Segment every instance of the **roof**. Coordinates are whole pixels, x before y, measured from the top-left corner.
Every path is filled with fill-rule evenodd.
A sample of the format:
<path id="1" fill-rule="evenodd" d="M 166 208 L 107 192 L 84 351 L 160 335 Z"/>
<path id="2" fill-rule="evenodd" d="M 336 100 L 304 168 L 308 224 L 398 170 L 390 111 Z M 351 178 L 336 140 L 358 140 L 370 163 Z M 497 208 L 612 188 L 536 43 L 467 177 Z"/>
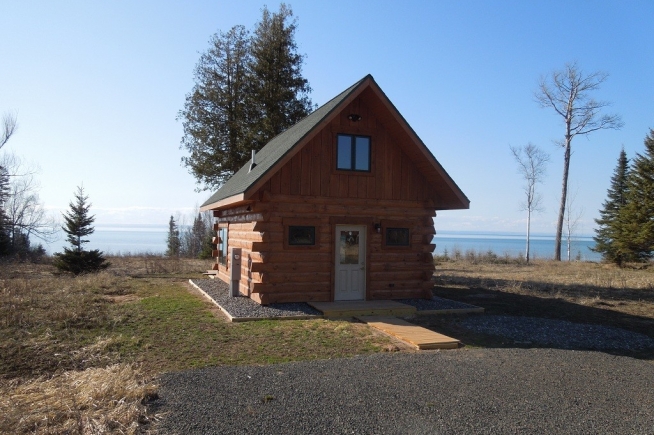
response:
<path id="1" fill-rule="evenodd" d="M 259 151 L 255 155 L 256 166 L 250 171 L 250 160 L 220 187 L 217 191 L 200 206 L 202 211 L 213 209 L 226 205 L 231 205 L 248 199 L 247 195 L 252 188 L 257 187 L 275 173 L 276 166 L 290 153 L 294 153 L 294 148 L 304 142 L 306 138 L 319 130 L 319 126 L 331 119 L 333 114 L 339 113 L 339 109 L 346 106 L 355 97 L 359 95 L 366 89 L 374 85 L 374 91 L 383 103 L 392 112 L 392 119 L 402 126 L 401 131 L 410 136 L 411 142 L 417 143 L 420 148 L 422 158 L 427 157 L 428 162 L 427 167 L 438 172 L 438 181 L 445 183 L 449 189 L 453 189 L 455 200 L 448 208 L 468 208 L 469 201 L 404 119 L 376 83 L 370 74 L 357 82 L 290 128 L 276 136 Z"/>

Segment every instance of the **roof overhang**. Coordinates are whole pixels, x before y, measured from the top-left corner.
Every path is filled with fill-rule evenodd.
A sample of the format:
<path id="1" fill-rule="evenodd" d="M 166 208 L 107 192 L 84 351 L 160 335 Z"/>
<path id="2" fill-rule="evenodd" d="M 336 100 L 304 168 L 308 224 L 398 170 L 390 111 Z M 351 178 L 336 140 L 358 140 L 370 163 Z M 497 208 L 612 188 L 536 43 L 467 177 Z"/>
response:
<path id="1" fill-rule="evenodd" d="M 244 199 L 244 194 L 240 193 L 220 200 L 216 202 L 204 205 L 200 209 L 201 212 L 218 209 L 229 206 L 233 206 L 248 202 L 250 202 Z"/>

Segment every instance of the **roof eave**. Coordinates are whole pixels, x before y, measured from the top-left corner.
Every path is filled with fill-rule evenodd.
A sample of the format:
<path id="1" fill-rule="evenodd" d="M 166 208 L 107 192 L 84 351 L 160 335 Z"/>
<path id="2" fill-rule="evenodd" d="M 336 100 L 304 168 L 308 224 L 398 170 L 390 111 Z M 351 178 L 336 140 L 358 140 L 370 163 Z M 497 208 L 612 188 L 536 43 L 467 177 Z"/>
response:
<path id="1" fill-rule="evenodd" d="M 223 208 L 227 206 L 235 206 L 249 201 L 245 200 L 243 192 L 235 195 L 220 200 L 212 203 L 206 204 L 200 207 L 201 212 Z"/>

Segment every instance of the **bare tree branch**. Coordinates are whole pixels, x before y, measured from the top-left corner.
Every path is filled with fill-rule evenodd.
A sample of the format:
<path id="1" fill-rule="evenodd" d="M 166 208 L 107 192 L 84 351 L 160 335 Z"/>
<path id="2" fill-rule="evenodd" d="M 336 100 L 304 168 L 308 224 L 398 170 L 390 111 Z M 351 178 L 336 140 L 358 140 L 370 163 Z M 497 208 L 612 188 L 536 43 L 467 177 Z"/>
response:
<path id="1" fill-rule="evenodd" d="M 10 138 L 15 132 L 17 128 L 17 123 L 15 114 L 10 113 L 6 113 L 3 117 L 2 122 L 2 130 L 0 133 L 0 149 L 7 143 Z"/>

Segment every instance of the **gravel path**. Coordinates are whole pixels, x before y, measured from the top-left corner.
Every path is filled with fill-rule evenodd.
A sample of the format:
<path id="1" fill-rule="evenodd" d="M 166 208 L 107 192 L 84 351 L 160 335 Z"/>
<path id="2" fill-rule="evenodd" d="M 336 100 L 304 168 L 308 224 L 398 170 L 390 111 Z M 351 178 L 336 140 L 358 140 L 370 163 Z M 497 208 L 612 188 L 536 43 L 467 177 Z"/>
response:
<path id="1" fill-rule="evenodd" d="M 654 366 L 652 362 L 594 352 L 551 349 L 468 349 L 458 351 L 381 354 L 355 358 L 258 366 L 217 367 L 166 374 L 161 379 L 160 398 L 154 405 L 154 411 L 167 414 L 159 426 L 164 434 L 503 434 L 511 433 L 568 434 L 654 434 Z"/>
<path id="2" fill-rule="evenodd" d="M 648 336 L 614 327 L 597 325 L 575 323 L 561 320 L 541 318 L 492 315 L 485 315 L 481 316 L 472 316 L 451 320 L 456 324 L 474 332 L 504 337 L 518 343 L 526 345 L 536 344 L 564 349 L 604 350 L 625 350 L 636 351 L 654 349 L 654 340 Z"/>
<path id="3" fill-rule="evenodd" d="M 259 318 L 292 317 L 322 316 L 322 313 L 305 303 L 282 303 L 263 306 L 246 297 L 230 297 L 229 292 L 229 285 L 218 279 L 204 279 L 200 280 L 192 280 L 193 284 L 200 288 L 211 297 L 234 318 Z M 396 301 L 413 306 L 419 311 L 428 311 L 462 309 L 479 308 L 473 305 L 437 297 L 433 297 L 431 300 L 421 299 L 402 299 Z"/>
<path id="4" fill-rule="evenodd" d="M 246 297 L 241 296 L 232 298 L 229 294 L 229 285 L 218 279 L 204 279 L 202 280 L 192 280 L 192 282 L 210 296 L 224 309 L 234 318 L 262 318 L 285 317 L 295 317 L 318 316 L 322 317 L 322 313 L 305 303 L 287 303 L 271 304 L 267 306 L 263 306 Z"/>

